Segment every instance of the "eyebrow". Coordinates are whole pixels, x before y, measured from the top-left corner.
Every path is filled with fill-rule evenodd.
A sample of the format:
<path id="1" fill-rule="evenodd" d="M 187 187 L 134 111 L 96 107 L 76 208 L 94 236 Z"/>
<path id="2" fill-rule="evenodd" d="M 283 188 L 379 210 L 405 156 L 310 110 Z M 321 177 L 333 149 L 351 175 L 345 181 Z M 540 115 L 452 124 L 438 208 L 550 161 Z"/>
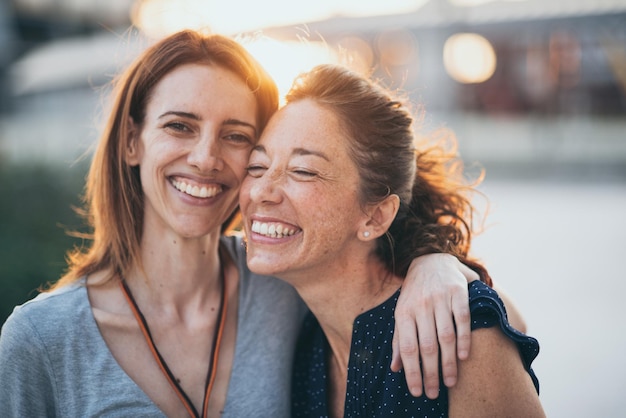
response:
<path id="1" fill-rule="evenodd" d="M 201 120 L 200 116 L 194 113 L 179 111 L 167 111 L 159 116 L 158 119 L 172 115 L 192 119 L 197 121 Z M 256 127 L 252 124 L 236 119 L 227 119 L 222 122 L 223 127 L 225 125 L 240 126 L 251 128 L 254 132 L 255 137 L 257 135 L 257 131 Z"/>
<path id="2" fill-rule="evenodd" d="M 290 154 L 300 156 L 316 156 L 330 162 L 330 158 L 324 153 L 320 151 L 317 151 L 304 148 L 295 148 Z M 263 152 L 261 153 L 267 154 L 266 148 L 262 145 L 256 145 L 252 151 Z"/>
<path id="3" fill-rule="evenodd" d="M 221 124 L 224 125 L 228 125 L 241 126 L 250 128 L 254 131 L 254 135 L 257 136 L 257 131 L 256 127 L 252 124 L 240 120 L 234 119 L 227 119 Z"/>

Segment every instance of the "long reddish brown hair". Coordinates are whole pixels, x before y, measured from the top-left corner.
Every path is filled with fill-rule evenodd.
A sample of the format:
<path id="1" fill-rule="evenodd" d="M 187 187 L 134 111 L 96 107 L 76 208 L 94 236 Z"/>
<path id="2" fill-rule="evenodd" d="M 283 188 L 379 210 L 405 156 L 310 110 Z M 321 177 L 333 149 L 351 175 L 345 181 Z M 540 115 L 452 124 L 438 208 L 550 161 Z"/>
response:
<path id="1" fill-rule="evenodd" d="M 131 120 L 140 125 L 144 120 L 146 107 L 154 87 L 161 79 L 177 67 L 187 64 L 202 64 L 218 66 L 233 72 L 243 80 L 254 94 L 257 102 L 257 123 L 260 132 L 278 106 L 278 91 L 274 82 L 257 61 L 237 42 L 221 35 L 204 35 L 194 31 L 185 30 L 167 37 L 148 48 L 114 82 L 112 111 L 96 148 L 87 178 L 84 196 L 84 215 L 91 230 L 88 236 L 90 244 L 85 248 L 77 248 L 68 252 L 68 270 L 52 288 L 68 284 L 87 274 L 106 269 L 113 274 L 126 274 L 134 262 L 140 262 L 140 244 L 143 227 L 144 201 L 138 169 L 127 164 L 124 157 L 131 138 L 129 129 Z"/>

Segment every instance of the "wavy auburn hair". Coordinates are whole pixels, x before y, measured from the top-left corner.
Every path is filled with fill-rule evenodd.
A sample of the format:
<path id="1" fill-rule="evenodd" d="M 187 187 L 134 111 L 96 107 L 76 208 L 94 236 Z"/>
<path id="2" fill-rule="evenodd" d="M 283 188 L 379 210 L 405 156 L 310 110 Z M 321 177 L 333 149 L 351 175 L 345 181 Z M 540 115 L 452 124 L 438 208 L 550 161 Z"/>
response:
<path id="1" fill-rule="evenodd" d="M 349 152 L 358 169 L 360 177 L 359 199 L 362 205 L 380 202 L 392 193 L 400 197 L 400 209 L 387 234 L 377 239 L 377 253 L 390 272 L 404 278 L 412 260 L 418 256 L 430 253 L 450 253 L 477 272 L 483 281 L 491 285 L 491 280 L 485 268 L 469 256 L 475 209 L 471 203 L 470 196 L 481 179 L 471 185 L 464 177 L 462 160 L 456 155 L 456 143 L 454 138 L 430 138 L 421 145 L 417 144 L 413 116 L 406 105 L 377 83 L 341 66 L 327 64 L 318 66 L 297 78 L 287 96 L 287 103 L 303 99 L 310 99 L 333 112 L 338 118 L 348 141 Z M 446 139 L 452 147 L 445 146 L 441 139 Z"/>

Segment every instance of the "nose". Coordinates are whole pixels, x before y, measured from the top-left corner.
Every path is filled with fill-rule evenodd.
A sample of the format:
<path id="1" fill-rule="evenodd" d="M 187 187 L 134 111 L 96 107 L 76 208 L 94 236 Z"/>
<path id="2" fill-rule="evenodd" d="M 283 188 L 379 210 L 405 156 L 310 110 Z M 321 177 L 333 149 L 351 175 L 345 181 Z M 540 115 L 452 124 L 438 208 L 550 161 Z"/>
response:
<path id="1" fill-rule="evenodd" d="M 268 169 L 261 176 L 257 177 L 247 176 L 245 180 L 250 199 L 252 202 L 259 203 L 273 204 L 281 202 L 283 196 L 282 183 L 283 177 L 282 173 Z"/>
<path id="2" fill-rule="evenodd" d="M 197 167 L 200 172 L 221 171 L 223 168 L 224 164 L 222 152 L 223 151 L 219 140 L 215 135 L 210 134 L 206 134 L 198 138 L 198 139 L 194 144 L 188 155 L 188 163 L 193 166 Z"/>

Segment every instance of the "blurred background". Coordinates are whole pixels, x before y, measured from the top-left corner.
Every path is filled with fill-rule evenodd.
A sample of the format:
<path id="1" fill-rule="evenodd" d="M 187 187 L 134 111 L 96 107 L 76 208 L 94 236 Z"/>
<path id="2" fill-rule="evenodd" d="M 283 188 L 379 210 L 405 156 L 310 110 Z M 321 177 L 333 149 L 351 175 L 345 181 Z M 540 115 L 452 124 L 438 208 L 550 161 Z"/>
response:
<path id="1" fill-rule="evenodd" d="M 117 72 L 153 40 L 186 26 L 236 37 L 268 68 L 284 94 L 295 74 L 318 63 L 338 61 L 376 77 L 389 87 L 405 92 L 426 110 L 423 130 L 448 129 L 457 136 L 460 154 L 468 166 L 481 165 L 487 174 L 480 188 L 490 202 L 484 232 L 475 239 L 474 252 L 489 268 L 493 277 L 518 304 L 528 322 L 528 333 L 540 339 L 541 352 L 534 365 L 541 382 L 541 398 L 549 417 L 624 417 L 626 381 L 625 281 L 621 273 L 626 227 L 626 0 L 388 0 L 368 3 L 358 0 L 318 0 L 313 2 L 228 0 L 0 0 L 0 324 L 7 318 L 14 306 L 36 295 L 38 286 L 57 279 L 64 269 L 66 249 L 84 243 L 67 235 L 67 231 L 86 231 L 73 209 L 81 204 L 80 196 L 90 153 L 106 115 L 108 84 Z"/>

